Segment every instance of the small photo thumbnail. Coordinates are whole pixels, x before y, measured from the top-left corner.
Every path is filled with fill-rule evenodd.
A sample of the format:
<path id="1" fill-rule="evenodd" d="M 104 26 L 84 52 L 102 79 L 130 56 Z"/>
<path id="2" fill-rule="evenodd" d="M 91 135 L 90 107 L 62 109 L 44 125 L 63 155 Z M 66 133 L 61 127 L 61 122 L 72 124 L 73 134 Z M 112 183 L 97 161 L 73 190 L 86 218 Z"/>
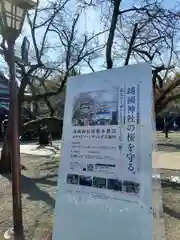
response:
<path id="1" fill-rule="evenodd" d="M 140 190 L 140 184 L 138 183 L 133 182 L 129 181 L 124 181 L 123 184 L 123 191 L 128 193 L 132 193 L 139 194 Z"/>
<path id="2" fill-rule="evenodd" d="M 92 178 L 88 176 L 79 176 L 79 185 L 84 186 L 90 186 L 91 188 L 92 184 Z"/>
<path id="3" fill-rule="evenodd" d="M 107 188 L 111 190 L 118 191 L 122 191 L 122 181 L 120 181 L 117 179 L 107 179 Z"/>
<path id="4" fill-rule="evenodd" d="M 75 174 L 69 174 L 68 173 L 67 178 L 66 180 L 68 184 L 74 184 L 78 185 L 79 180 L 79 176 Z"/>
<path id="5" fill-rule="evenodd" d="M 106 182 L 107 182 L 105 178 L 95 177 L 93 177 L 93 187 L 100 188 L 106 188 Z"/>

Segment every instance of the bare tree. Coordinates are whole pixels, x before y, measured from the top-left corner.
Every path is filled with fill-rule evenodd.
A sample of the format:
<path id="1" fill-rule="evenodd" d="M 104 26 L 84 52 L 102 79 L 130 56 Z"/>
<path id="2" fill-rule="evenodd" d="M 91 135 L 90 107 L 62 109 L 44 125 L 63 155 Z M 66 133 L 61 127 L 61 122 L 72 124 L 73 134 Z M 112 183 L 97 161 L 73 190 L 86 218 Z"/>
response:
<path id="1" fill-rule="evenodd" d="M 179 21 L 180 23 L 179 10 L 175 6 L 174 9 L 167 9 L 160 1 L 154 0 L 144 0 L 138 4 L 132 4 L 132 6 L 126 9 L 122 9 L 121 6 L 122 1 L 119 0 L 115 1 L 111 0 L 107 6 L 103 19 L 105 19 L 105 26 L 109 25 L 109 29 L 106 50 L 106 67 L 111 68 L 115 65 L 121 65 L 124 61 L 126 66 L 129 62 L 136 62 L 147 61 L 152 63 L 152 78 L 155 103 L 155 111 L 157 115 L 172 102 L 180 97 L 179 91 L 178 87 L 180 83 L 179 77 L 176 75 L 173 79 L 171 76 L 170 81 L 167 81 L 168 76 L 173 74 L 173 71 L 177 70 L 179 59 L 179 48 L 178 44 L 179 38 Z M 91 1 L 85 1 L 93 6 L 95 6 L 95 2 Z"/>
<path id="2" fill-rule="evenodd" d="M 89 61 L 89 58 L 97 57 L 97 54 L 105 45 L 99 45 L 98 36 L 102 33 L 90 34 L 84 32 L 80 34 L 78 31 L 78 26 L 82 10 L 77 5 L 77 10 L 72 13 L 69 12 L 69 0 L 58 0 L 49 3 L 45 6 L 36 8 L 34 14 L 28 12 L 28 17 L 27 17 L 30 29 L 34 52 L 34 56 L 29 66 L 26 66 L 18 60 L 16 60 L 19 70 L 21 76 L 20 81 L 21 81 L 18 93 L 19 103 L 19 117 L 20 119 L 22 105 L 24 101 L 32 101 L 36 102 L 41 99 L 44 99 L 48 106 L 51 112 L 52 117 L 54 114 L 54 110 L 49 100 L 49 98 L 60 93 L 65 90 L 66 82 L 68 77 L 76 67 L 79 68 L 81 63 Z M 11 171 L 11 163 L 8 151 L 8 142 L 5 140 L 0 163 L 0 172 L 6 172 Z M 59 87 L 55 90 L 52 91 L 47 89 L 44 81 L 49 78 L 52 73 L 57 74 L 59 76 Z M 37 119 L 34 124 L 30 121 L 30 125 L 36 128 L 40 124 L 51 120 L 51 118 Z M 48 61 L 49 55 L 53 50 L 56 52 L 56 58 L 55 62 Z M 28 124 L 20 125 L 20 132 L 24 132 L 28 128 Z M 4 40 L 1 45 L 2 47 L 2 51 L 6 51 L 6 46 Z M 28 87 L 30 89 L 31 95 L 26 95 L 25 93 Z M 57 40 L 51 44 L 51 38 L 56 37 Z M 41 36 L 37 36 L 40 29 L 41 31 Z M 39 87 L 34 83 L 39 81 Z M 44 92 L 38 91 L 43 88 L 44 88 Z M 10 132 L 9 126 L 7 132 Z"/>
<path id="3" fill-rule="evenodd" d="M 98 41 L 98 36 L 104 32 L 89 34 L 85 32 L 79 34 L 78 31 L 79 24 L 82 11 L 83 10 L 79 9 L 73 14 L 73 13 L 66 12 L 65 8 L 63 8 L 63 17 L 61 11 L 57 11 L 56 15 L 51 23 L 48 27 L 48 32 L 52 37 L 56 38 L 57 45 L 53 46 L 50 44 L 46 44 L 42 50 L 41 46 L 40 52 L 42 53 L 48 49 L 55 50 L 53 51 L 59 52 L 59 57 L 58 55 L 57 61 L 49 66 L 49 62 L 44 63 L 45 69 L 49 68 L 50 71 L 59 72 L 60 78 L 60 85 L 59 89 L 55 92 L 48 92 L 45 94 L 39 94 L 25 99 L 28 100 L 32 99 L 37 100 L 43 97 L 49 97 L 62 91 L 69 75 L 72 75 L 72 71 L 78 66 L 80 67 L 80 64 L 89 62 L 89 59 L 93 59 L 93 57 L 97 57 L 98 52 L 103 49 L 104 45 L 100 45 Z M 31 28 L 32 35 L 36 36 L 36 27 L 33 27 L 31 22 L 30 24 Z M 39 51 L 36 43 L 36 47 L 37 57 Z M 45 43 L 45 40 L 42 41 Z M 29 19 L 30 22 L 32 21 Z"/>
<path id="4" fill-rule="evenodd" d="M 178 9 L 166 9 L 159 1 L 153 0 L 143 0 L 138 6 L 134 4 L 130 7 L 126 9 L 122 9 L 121 6 L 122 1 L 109 1 L 112 3 L 109 5 L 111 16 L 108 20 L 110 27 L 107 43 L 106 52 L 106 62 L 107 68 L 112 68 L 113 64 L 119 65 L 125 61 L 126 66 L 130 57 L 130 62 L 134 62 L 147 61 L 152 63 L 152 77 L 155 99 L 155 110 L 158 114 L 162 109 L 166 107 L 169 102 L 180 97 L 178 94 L 170 96 L 170 92 L 178 86 L 180 82 L 177 77 L 167 84 L 166 85 L 166 80 L 171 71 L 176 69 L 176 67 L 179 61 L 179 47 L 177 43 L 179 36 L 179 24 L 180 20 L 178 12 Z"/>

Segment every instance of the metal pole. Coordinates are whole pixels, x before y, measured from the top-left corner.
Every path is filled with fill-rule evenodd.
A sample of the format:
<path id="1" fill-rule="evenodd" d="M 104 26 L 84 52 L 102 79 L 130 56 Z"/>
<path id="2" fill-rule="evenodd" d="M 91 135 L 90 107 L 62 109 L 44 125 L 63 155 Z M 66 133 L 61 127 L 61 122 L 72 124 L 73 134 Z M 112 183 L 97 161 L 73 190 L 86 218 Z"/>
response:
<path id="1" fill-rule="evenodd" d="M 20 154 L 19 131 L 19 117 L 18 110 L 19 112 L 18 101 L 18 90 L 16 80 L 16 69 L 14 59 L 14 41 L 12 40 L 8 40 L 7 43 L 8 43 L 8 47 L 6 59 L 9 67 L 10 82 L 9 82 L 10 104 L 11 118 L 9 123 L 10 125 L 9 129 L 11 129 L 9 141 L 8 146 L 9 144 L 11 158 L 12 170 L 12 188 L 13 208 L 13 212 L 14 234 L 14 239 L 17 240 L 23 240 L 24 238 L 23 224 L 22 217 L 22 204 L 21 195 L 20 180 L 21 176 L 20 161 Z"/>

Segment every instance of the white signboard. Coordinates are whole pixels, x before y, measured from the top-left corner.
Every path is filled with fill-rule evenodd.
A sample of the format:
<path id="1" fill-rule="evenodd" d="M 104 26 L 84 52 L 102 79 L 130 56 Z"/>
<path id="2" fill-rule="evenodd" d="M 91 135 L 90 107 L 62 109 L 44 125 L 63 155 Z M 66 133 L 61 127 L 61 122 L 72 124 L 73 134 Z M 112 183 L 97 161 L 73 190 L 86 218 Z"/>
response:
<path id="1" fill-rule="evenodd" d="M 151 67 L 149 63 L 143 63 L 80 76 L 73 77 L 68 81 L 67 88 L 63 135 L 63 144 L 59 172 L 59 181 L 56 201 L 55 218 L 53 233 L 53 240 L 107 240 L 111 239 L 116 240 L 122 239 L 129 240 L 152 240 L 152 144 L 152 82 Z"/>

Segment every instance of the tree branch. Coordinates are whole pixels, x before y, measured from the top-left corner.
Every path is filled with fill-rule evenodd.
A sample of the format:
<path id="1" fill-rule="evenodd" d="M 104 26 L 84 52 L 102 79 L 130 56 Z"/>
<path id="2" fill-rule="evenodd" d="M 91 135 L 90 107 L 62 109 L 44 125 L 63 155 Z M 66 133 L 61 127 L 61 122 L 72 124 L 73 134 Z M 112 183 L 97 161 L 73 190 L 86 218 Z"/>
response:
<path id="1" fill-rule="evenodd" d="M 138 25 L 137 22 L 134 26 L 133 32 L 132 35 L 129 46 L 126 59 L 125 62 L 124 66 L 125 65 L 128 65 L 129 61 L 133 46 L 134 43 L 136 38 L 136 34 Z"/>
<path id="2" fill-rule="evenodd" d="M 119 9 L 121 1 L 122 0 L 118 0 L 114 1 L 113 13 L 111 21 L 111 25 L 110 27 L 109 34 L 107 42 L 106 53 L 106 59 L 107 69 L 109 69 L 113 67 L 112 54 L 112 49 L 114 37 L 117 23 L 117 21 L 119 13 Z"/>

